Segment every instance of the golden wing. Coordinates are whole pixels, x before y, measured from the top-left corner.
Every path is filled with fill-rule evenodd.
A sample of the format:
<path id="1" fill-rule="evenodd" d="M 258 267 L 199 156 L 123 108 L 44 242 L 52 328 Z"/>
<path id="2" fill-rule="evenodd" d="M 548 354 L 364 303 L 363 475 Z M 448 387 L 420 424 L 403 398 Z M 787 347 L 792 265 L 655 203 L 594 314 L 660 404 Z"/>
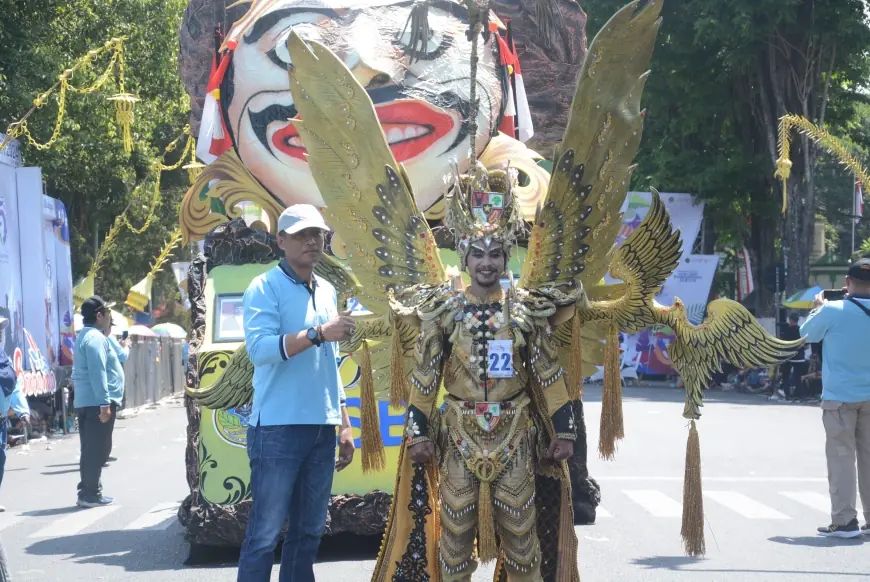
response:
<path id="1" fill-rule="evenodd" d="M 632 169 L 631 165 L 641 138 L 643 115 L 640 109 L 640 100 L 647 77 L 646 71 L 657 35 L 661 2 L 647 3 L 642 9 L 636 0 L 617 12 L 595 37 L 581 71 L 563 140 L 556 152 L 548 192 L 535 220 L 519 286 L 530 290 L 548 284 L 565 283 L 579 277 L 586 288 L 596 284 L 606 272 L 621 221 L 619 210 L 624 201 Z"/>
<path id="2" fill-rule="evenodd" d="M 339 309 L 343 310 L 347 300 L 356 296 L 359 291 L 359 284 L 350 269 L 346 267 L 336 258 L 325 253 L 322 260 L 314 267 L 314 272 L 325 279 L 332 284 L 335 289 L 338 296 L 338 301 Z"/>
<path id="3" fill-rule="evenodd" d="M 253 403 L 253 381 L 254 368 L 249 359 L 245 344 L 241 344 L 233 353 L 227 362 L 225 352 L 215 352 L 204 355 L 199 363 L 201 384 L 207 384 L 207 386 L 199 389 L 186 389 L 187 394 L 198 401 L 200 405 L 213 409 L 230 409 Z M 207 381 L 207 377 L 212 374 L 220 374 L 216 379 Z M 223 373 L 219 372 L 219 368 L 223 368 Z"/>
<path id="4" fill-rule="evenodd" d="M 395 160 L 383 132 L 370 97 L 343 62 L 324 46 L 314 41 L 304 41 L 291 30 L 287 45 L 293 64 L 290 69 L 291 92 L 301 119 L 294 120 L 306 149 L 312 174 L 327 205 L 325 212 L 328 221 L 346 244 L 349 264 L 360 286 L 357 297 L 366 308 L 379 316 L 389 313 L 388 293 L 421 283 L 438 284 L 444 280 L 444 273 L 433 234 L 418 208 L 403 168 Z"/>
<path id="5" fill-rule="evenodd" d="M 674 229 L 664 205 L 657 191 L 653 190 L 650 209 L 642 222 L 617 249 L 611 265 L 611 274 L 624 282 L 624 292 L 616 298 L 602 301 L 592 301 L 588 309 L 580 308 L 581 321 L 604 321 L 613 319 L 621 332 L 634 333 L 656 322 L 653 312 L 654 298 L 678 264 L 681 256 L 682 243 L 679 231 Z"/>
<path id="6" fill-rule="evenodd" d="M 771 336 L 741 304 L 728 299 L 718 299 L 708 304 L 706 320 L 699 326 L 692 325 L 687 318 L 683 304 L 678 299 L 672 308 L 660 308 L 655 311 L 659 323 L 667 324 L 674 330 L 676 337 L 669 350 L 669 357 L 675 368 L 683 378 L 686 389 L 686 401 L 683 416 L 692 420 L 700 418 L 700 408 L 703 404 L 703 390 L 710 382 L 713 372 L 721 370 L 721 359 L 741 368 L 767 366 L 786 360 L 795 354 L 804 344 L 804 340 L 784 341 Z"/>

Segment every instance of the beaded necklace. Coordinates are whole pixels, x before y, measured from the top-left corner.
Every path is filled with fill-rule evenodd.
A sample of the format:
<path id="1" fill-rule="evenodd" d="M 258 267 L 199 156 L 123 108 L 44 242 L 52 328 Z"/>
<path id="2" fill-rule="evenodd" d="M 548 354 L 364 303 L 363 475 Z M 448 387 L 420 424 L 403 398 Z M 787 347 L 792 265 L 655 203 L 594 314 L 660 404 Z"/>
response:
<path id="1" fill-rule="evenodd" d="M 482 300 L 466 291 L 464 295 L 466 300 L 461 317 L 464 329 L 472 335 L 472 345 L 469 360 L 472 364 L 479 363 L 478 377 L 485 394 L 485 400 L 488 400 L 488 390 L 493 386 L 493 380 L 489 378 L 488 373 L 489 358 L 488 351 L 488 342 L 495 338 L 495 334 L 505 324 L 505 315 L 502 303 L 504 295 L 501 289 Z"/>

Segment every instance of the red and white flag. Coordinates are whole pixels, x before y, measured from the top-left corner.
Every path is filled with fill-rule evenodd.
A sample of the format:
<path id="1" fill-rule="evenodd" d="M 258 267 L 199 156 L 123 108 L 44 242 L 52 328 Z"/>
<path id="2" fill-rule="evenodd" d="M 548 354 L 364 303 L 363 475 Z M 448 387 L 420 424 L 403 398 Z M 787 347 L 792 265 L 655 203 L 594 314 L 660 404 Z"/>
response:
<path id="1" fill-rule="evenodd" d="M 513 87 L 508 82 L 508 90 L 506 98 L 505 110 L 500 128 L 502 132 L 523 142 L 528 141 L 534 134 L 534 130 L 525 88 L 523 82 L 519 59 L 516 53 L 515 46 L 510 46 L 499 34 L 497 37 L 502 65 L 508 78 L 513 80 Z M 517 96 L 514 100 L 514 91 Z"/>
<path id="2" fill-rule="evenodd" d="M 218 55 L 214 54 L 197 142 L 196 156 L 207 165 L 212 163 L 233 145 L 226 129 L 220 105 L 220 87 L 232 56 L 232 50 L 223 53 L 218 64 Z"/>
<path id="3" fill-rule="evenodd" d="M 749 252 L 744 246 L 737 254 L 738 263 L 737 266 L 737 300 L 741 301 L 745 299 L 754 291 L 754 282 L 752 272 L 751 262 Z"/>
<path id="4" fill-rule="evenodd" d="M 857 181 L 855 188 L 855 193 L 854 210 L 855 222 L 858 223 L 863 215 L 863 199 L 862 186 L 860 181 Z"/>

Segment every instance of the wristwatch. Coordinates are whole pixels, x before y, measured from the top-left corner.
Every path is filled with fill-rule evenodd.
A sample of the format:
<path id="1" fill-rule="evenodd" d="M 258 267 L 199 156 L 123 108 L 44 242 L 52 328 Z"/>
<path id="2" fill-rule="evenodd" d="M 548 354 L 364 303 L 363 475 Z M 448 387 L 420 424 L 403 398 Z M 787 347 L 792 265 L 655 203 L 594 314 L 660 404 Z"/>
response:
<path id="1" fill-rule="evenodd" d="M 306 336 L 308 340 L 312 342 L 312 344 L 319 347 L 322 343 L 317 329 L 312 327 L 307 330 Z"/>

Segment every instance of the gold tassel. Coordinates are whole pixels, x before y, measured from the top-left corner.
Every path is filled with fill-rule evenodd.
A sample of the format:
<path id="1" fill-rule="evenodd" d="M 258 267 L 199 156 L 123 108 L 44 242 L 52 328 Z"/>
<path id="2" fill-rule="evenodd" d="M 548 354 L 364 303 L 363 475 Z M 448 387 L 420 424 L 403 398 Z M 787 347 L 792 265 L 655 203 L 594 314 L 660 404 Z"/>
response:
<path id="1" fill-rule="evenodd" d="M 498 550 L 496 538 L 492 503 L 491 488 L 491 483 L 481 481 L 480 485 L 479 500 L 478 505 L 479 509 L 478 516 L 478 554 L 479 560 L 483 563 L 487 563 L 498 558 Z"/>
<path id="2" fill-rule="evenodd" d="M 561 489 L 561 508 L 559 518 L 558 551 L 558 563 L 556 580 L 569 582 L 574 579 L 573 575 L 577 567 L 577 541 L 574 526 L 569 474 L 567 463 L 563 463 L 563 471 Z"/>
<path id="3" fill-rule="evenodd" d="M 390 386 L 390 405 L 395 408 L 402 408 L 408 399 L 407 386 L 406 388 L 404 369 L 404 356 L 398 322 L 398 316 L 394 316 L 394 321 L 392 339 Z"/>
<path id="4" fill-rule="evenodd" d="M 704 521 L 699 434 L 696 427 L 696 422 L 692 419 L 687 443 L 684 482 L 682 526 L 681 534 L 685 552 L 690 556 L 696 557 L 705 555 Z"/>
<path id="5" fill-rule="evenodd" d="M 605 354 L 605 360 L 599 444 L 599 455 L 606 460 L 612 460 L 615 455 L 617 441 L 624 438 L 624 431 L 619 354 L 619 344 L 618 331 L 615 321 L 611 323 L 606 339 Z"/>
<path id="6" fill-rule="evenodd" d="M 364 473 L 384 470 L 386 463 L 385 452 L 380 429 L 378 409 L 378 404 L 374 391 L 371 359 L 367 340 L 362 341 L 363 353 L 361 371 L 361 430 L 362 452 L 362 468 Z"/>
<path id="7" fill-rule="evenodd" d="M 569 398 L 574 401 L 581 399 L 583 390 L 582 359 L 582 350 L 581 327 L 579 312 L 576 308 L 573 318 L 571 341 L 571 371 L 568 386 Z"/>

